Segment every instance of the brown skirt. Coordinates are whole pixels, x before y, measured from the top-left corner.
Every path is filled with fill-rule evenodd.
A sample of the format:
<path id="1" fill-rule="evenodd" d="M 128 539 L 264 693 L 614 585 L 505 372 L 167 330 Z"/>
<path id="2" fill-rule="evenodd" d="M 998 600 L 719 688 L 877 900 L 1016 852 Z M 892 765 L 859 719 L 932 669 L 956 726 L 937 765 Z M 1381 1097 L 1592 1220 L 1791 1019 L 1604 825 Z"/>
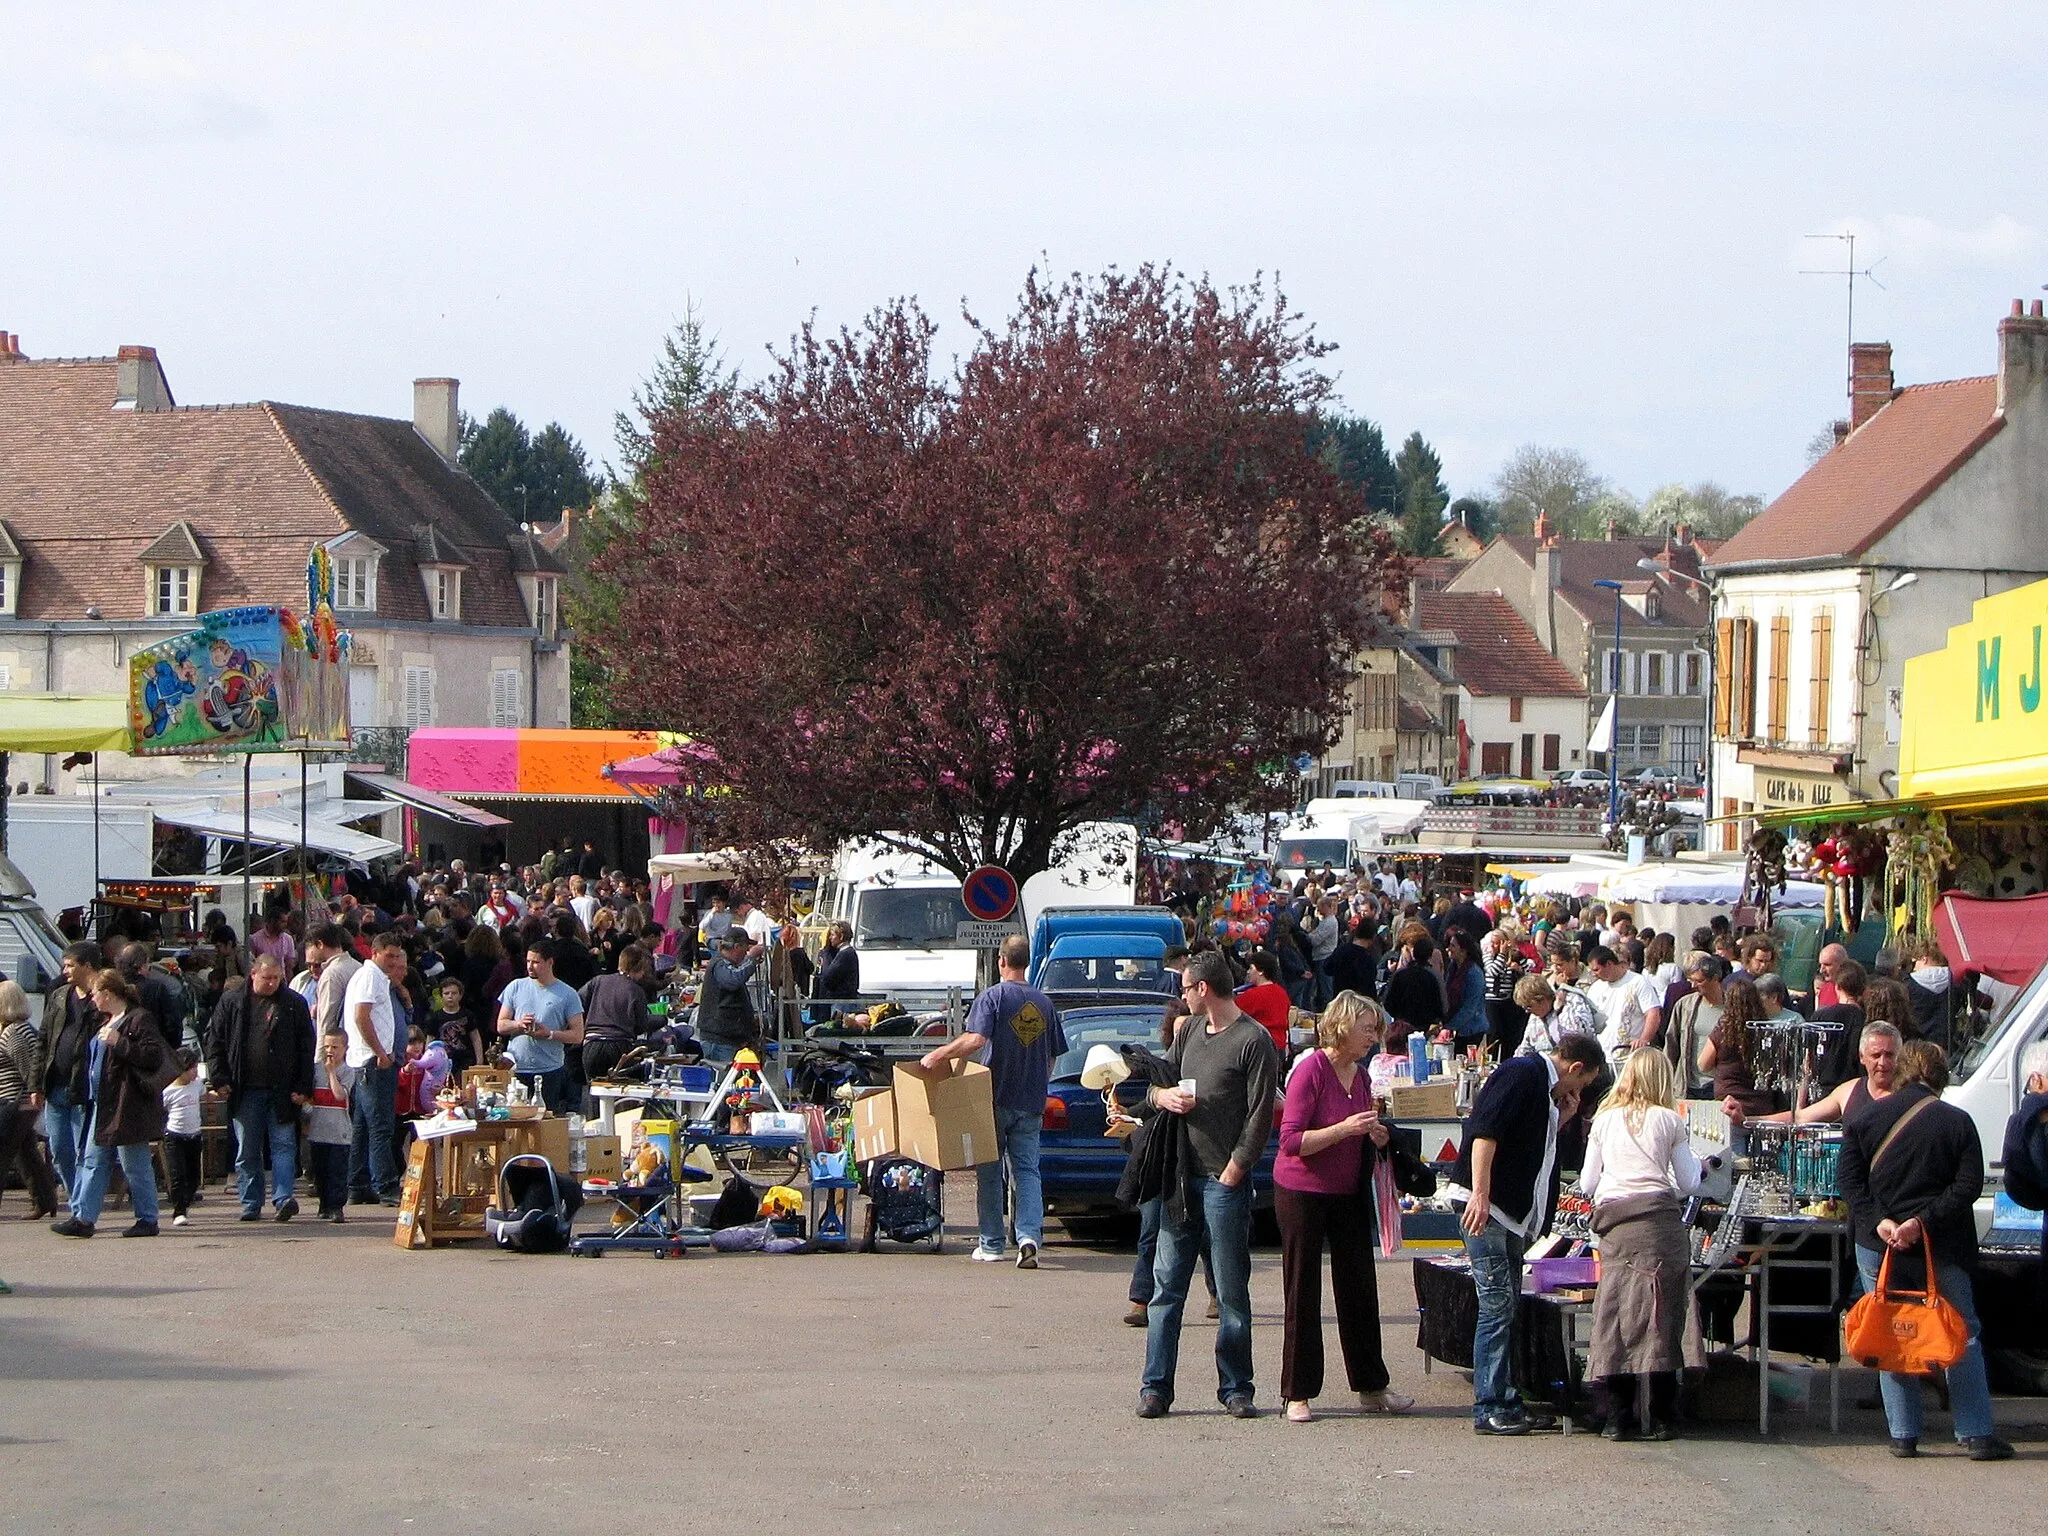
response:
<path id="1" fill-rule="evenodd" d="M 1594 1378 L 1679 1371 L 1685 1364 L 1684 1341 L 1688 1318 L 1690 1254 L 1675 1198 L 1650 1196 L 1618 1201 L 1594 1214 L 1601 1255 L 1601 1279 L 1596 1293 L 1589 1370 Z"/>

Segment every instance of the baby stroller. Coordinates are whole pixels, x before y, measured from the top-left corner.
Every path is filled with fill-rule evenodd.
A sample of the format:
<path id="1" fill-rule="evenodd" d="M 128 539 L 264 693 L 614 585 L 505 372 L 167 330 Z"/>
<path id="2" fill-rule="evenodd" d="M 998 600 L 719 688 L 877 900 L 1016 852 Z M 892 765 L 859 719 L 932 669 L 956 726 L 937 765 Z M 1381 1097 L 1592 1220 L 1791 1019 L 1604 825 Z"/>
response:
<path id="1" fill-rule="evenodd" d="M 930 1253 L 942 1252 L 944 1237 L 944 1173 L 906 1158 L 891 1156 L 874 1159 L 864 1167 L 864 1183 L 868 1204 L 862 1252 L 875 1253 L 880 1236 L 902 1244 L 928 1243 Z"/>
<path id="2" fill-rule="evenodd" d="M 568 1249 L 574 1216 L 583 1201 L 582 1191 L 576 1185 L 563 1183 L 545 1157 L 529 1152 L 506 1159 L 499 1171 L 499 1204 L 485 1210 L 485 1225 L 487 1236 L 501 1248 L 527 1253 L 557 1253 Z"/>

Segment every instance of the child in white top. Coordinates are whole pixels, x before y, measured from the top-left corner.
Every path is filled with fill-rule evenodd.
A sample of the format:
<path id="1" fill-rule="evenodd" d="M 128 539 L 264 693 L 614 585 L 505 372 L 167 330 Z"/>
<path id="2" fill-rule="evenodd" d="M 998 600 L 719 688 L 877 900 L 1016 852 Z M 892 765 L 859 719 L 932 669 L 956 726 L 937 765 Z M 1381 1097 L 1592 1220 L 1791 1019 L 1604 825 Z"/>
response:
<path id="1" fill-rule="evenodd" d="M 207 1087 L 200 1077 L 198 1059 L 190 1049 L 181 1048 L 174 1053 L 179 1075 L 162 1090 L 162 1099 L 169 1119 L 162 1146 L 171 1188 L 174 1228 L 189 1225 L 187 1211 L 201 1177 L 202 1131 L 201 1102 Z"/>
<path id="2" fill-rule="evenodd" d="M 306 1112 L 307 1136 L 321 1219 L 339 1223 L 345 1219 L 349 1157 L 353 1133 L 349 1100 L 360 1070 L 347 1064 L 348 1036 L 340 1026 L 333 1026 L 320 1038 L 321 1054 L 315 1070 L 315 1091 Z"/>

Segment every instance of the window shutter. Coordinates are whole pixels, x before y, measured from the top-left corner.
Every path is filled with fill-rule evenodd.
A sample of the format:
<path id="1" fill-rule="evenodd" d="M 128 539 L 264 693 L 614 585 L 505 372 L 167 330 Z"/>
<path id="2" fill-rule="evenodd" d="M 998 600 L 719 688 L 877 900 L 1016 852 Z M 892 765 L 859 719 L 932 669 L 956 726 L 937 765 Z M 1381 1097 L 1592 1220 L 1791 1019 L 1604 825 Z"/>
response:
<path id="1" fill-rule="evenodd" d="M 1733 701 L 1735 694 L 1737 658 L 1735 619 L 1722 618 L 1716 621 L 1716 667 L 1714 717 L 1716 735 L 1726 738 L 1733 734 Z"/>
<path id="2" fill-rule="evenodd" d="M 1757 650 L 1757 626 L 1753 618 L 1738 620 L 1738 643 L 1739 681 L 1736 703 L 1737 716 L 1736 733 L 1743 738 L 1753 738 L 1755 734 L 1755 681 Z"/>
<path id="3" fill-rule="evenodd" d="M 521 722 L 521 677 L 517 669 L 495 669 L 491 675 L 491 724 L 498 728 L 517 728 Z"/>
<path id="4" fill-rule="evenodd" d="M 1832 612 L 1823 610 L 1814 614 L 1811 637 L 1811 660 L 1809 741 L 1815 744 L 1826 744 L 1831 738 L 1832 630 Z"/>
<path id="5" fill-rule="evenodd" d="M 1789 686 L 1789 659 L 1791 632 L 1791 622 L 1788 614 L 1781 613 L 1774 616 L 1771 623 L 1769 690 L 1767 705 L 1767 738 L 1774 742 L 1786 741 Z"/>
<path id="6" fill-rule="evenodd" d="M 435 674 L 433 668 L 408 666 L 404 670 L 404 722 L 412 730 L 429 727 L 434 723 L 434 688 Z"/>

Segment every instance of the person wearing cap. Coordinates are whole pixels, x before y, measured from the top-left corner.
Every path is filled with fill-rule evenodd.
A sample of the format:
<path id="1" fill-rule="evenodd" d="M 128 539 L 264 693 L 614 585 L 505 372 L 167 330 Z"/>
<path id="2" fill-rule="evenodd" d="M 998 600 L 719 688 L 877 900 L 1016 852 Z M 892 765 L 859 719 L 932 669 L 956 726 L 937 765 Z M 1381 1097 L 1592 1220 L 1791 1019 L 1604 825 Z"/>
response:
<path id="1" fill-rule="evenodd" d="M 744 930 L 734 926 L 721 936 L 718 952 L 709 964 L 697 1004 L 697 1032 L 707 1060 L 720 1063 L 730 1062 L 739 1049 L 753 1044 L 758 1038 L 758 1025 L 748 989 L 766 948 L 748 936 Z"/>

